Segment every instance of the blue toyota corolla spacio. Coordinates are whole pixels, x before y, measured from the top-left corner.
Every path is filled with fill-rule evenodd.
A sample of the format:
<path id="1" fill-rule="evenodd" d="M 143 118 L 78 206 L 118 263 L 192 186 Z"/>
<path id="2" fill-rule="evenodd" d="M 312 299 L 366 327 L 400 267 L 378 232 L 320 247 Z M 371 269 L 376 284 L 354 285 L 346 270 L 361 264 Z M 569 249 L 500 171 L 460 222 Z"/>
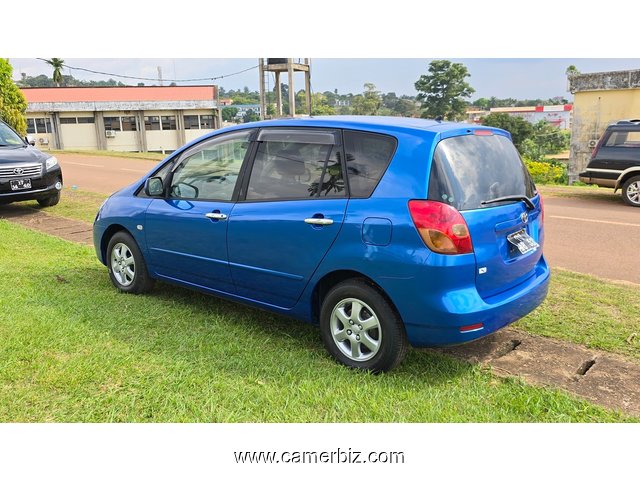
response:
<path id="1" fill-rule="evenodd" d="M 182 147 L 141 180 L 111 196 L 98 211 L 94 226 L 94 242 L 98 257 L 107 266 L 112 283 L 123 292 L 144 293 L 159 279 L 318 324 L 326 349 L 339 363 L 376 372 L 389 370 L 401 362 L 409 346 L 430 346 L 462 343 L 485 336 L 517 320 L 536 308 L 546 296 L 550 274 L 542 252 L 544 233 L 542 200 L 506 131 L 487 127 L 420 119 L 340 116 L 265 121 L 219 130 Z"/>

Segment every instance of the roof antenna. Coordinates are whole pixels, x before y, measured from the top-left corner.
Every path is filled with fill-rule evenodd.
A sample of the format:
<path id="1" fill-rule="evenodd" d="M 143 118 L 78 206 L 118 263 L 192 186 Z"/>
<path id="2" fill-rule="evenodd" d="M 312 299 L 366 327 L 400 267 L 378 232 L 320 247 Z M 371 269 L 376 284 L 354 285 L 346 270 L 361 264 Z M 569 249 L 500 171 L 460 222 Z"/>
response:
<path id="1" fill-rule="evenodd" d="M 437 117 L 436 115 L 435 121 L 440 122 L 442 122 L 443 118 L 443 116 L 442 115 L 438 115 Z"/>

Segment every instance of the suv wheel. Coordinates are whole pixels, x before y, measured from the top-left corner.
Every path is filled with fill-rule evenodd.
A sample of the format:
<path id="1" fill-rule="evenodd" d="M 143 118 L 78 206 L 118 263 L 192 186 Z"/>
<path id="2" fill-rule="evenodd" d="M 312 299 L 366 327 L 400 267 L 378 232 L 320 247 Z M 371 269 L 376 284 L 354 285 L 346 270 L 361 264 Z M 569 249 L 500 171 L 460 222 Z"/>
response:
<path id="1" fill-rule="evenodd" d="M 57 205 L 59 202 L 61 197 L 61 193 L 62 192 L 58 191 L 54 194 L 44 198 L 38 199 L 37 200 L 40 206 L 45 207 L 49 207 Z"/>
<path id="2" fill-rule="evenodd" d="M 623 199 L 628 205 L 636 207 L 640 207 L 640 176 L 634 176 L 624 182 L 622 189 L 622 195 Z"/>
<path id="3" fill-rule="evenodd" d="M 110 240 L 107 249 L 107 260 L 110 278 L 115 287 L 123 292 L 136 294 L 148 292 L 153 288 L 155 281 L 149 277 L 145 262 L 136 242 L 131 235 L 122 231 L 115 234 Z"/>
<path id="4" fill-rule="evenodd" d="M 403 325 L 398 315 L 381 294 L 362 280 L 348 280 L 337 285 L 327 294 L 322 303 L 320 322 L 321 333 L 324 345 L 331 355 L 339 362 L 349 367 L 372 371 L 374 373 L 391 370 L 403 360 L 408 350 L 408 343 Z"/>

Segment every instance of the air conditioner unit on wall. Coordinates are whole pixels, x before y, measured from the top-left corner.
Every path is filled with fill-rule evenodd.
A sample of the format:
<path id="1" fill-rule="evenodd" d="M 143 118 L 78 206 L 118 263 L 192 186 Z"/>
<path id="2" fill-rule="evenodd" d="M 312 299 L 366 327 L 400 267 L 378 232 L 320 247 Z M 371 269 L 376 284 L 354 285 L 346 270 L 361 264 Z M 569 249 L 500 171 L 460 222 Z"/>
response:
<path id="1" fill-rule="evenodd" d="M 115 138 L 116 136 L 116 131 L 114 130 L 106 130 L 105 132 L 105 136 L 108 138 Z"/>
<path id="2" fill-rule="evenodd" d="M 589 148 L 595 148 L 597 144 L 597 140 L 589 140 L 588 144 Z"/>

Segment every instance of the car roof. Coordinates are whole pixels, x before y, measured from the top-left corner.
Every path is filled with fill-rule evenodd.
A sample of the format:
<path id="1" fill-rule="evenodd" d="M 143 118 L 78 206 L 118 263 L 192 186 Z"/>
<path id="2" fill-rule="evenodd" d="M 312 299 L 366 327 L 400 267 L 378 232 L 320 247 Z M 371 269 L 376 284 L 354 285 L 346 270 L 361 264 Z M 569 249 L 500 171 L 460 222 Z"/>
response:
<path id="1" fill-rule="evenodd" d="M 461 123 L 428 119 L 403 117 L 373 116 L 346 116 L 336 115 L 334 116 L 316 116 L 269 120 L 248 123 L 243 125 L 244 128 L 287 127 L 329 127 L 346 129 L 367 130 L 419 131 L 435 133 L 440 133 L 467 128 L 490 128 L 482 126 Z"/>

